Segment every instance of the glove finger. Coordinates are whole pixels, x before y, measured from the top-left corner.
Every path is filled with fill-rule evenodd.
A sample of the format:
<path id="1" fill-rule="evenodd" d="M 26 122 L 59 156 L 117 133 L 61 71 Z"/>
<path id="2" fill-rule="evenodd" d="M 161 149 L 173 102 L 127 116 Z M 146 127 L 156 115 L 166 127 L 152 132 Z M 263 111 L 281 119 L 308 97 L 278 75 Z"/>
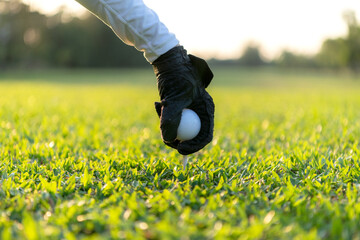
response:
<path id="1" fill-rule="evenodd" d="M 179 148 L 178 147 L 178 143 L 179 145 L 180 141 L 176 139 L 175 141 L 171 142 L 164 142 L 165 144 L 175 149 Z"/>
<path id="2" fill-rule="evenodd" d="M 182 111 L 183 109 L 187 107 L 185 102 L 182 101 L 169 103 L 165 101 L 162 102 L 162 103 L 160 123 L 161 132 L 163 141 L 166 143 L 170 143 L 175 141 L 177 137 L 177 130 L 181 119 Z"/>
<path id="3" fill-rule="evenodd" d="M 192 64 L 197 71 L 197 72 L 199 75 L 204 88 L 207 88 L 210 83 L 212 80 L 214 75 L 213 74 L 206 61 L 205 60 L 190 54 L 188 55 L 190 59 Z"/>
<path id="4" fill-rule="evenodd" d="M 204 147 L 209 143 L 210 143 L 213 137 L 214 121 L 214 112 L 215 108 L 213 100 L 209 94 L 205 91 L 201 100 L 193 103 L 189 108 L 195 111 L 198 115 L 201 121 L 201 128 L 199 134 L 193 139 L 179 143 L 177 147 L 180 154 L 187 155 L 198 151 Z"/>
<path id="5" fill-rule="evenodd" d="M 162 103 L 160 102 L 155 102 L 155 108 L 157 113 L 160 119 L 161 115 L 162 107 Z M 175 141 L 169 142 L 163 142 L 167 145 L 173 148 L 177 149 L 177 147 L 180 141 L 176 139 Z"/>
<path id="6" fill-rule="evenodd" d="M 160 102 L 155 102 L 155 109 L 157 113 L 159 118 L 161 117 L 161 110 L 162 106 Z"/>

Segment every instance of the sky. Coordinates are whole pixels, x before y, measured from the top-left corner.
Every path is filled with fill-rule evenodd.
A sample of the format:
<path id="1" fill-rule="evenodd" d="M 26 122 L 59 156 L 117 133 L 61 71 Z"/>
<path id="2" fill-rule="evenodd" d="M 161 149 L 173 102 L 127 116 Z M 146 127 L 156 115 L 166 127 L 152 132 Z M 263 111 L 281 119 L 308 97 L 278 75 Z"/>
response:
<path id="1" fill-rule="evenodd" d="M 324 39 L 344 36 L 347 31 L 346 25 L 342 17 L 343 11 L 352 10 L 356 12 L 358 21 L 360 21 L 360 0 L 301 0 L 296 1 L 282 0 L 221 0 L 144 0 L 145 4 L 152 9 L 159 15 L 160 19 L 177 37 L 182 45 L 190 52 L 206 58 L 216 57 L 222 59 L 239 57 L 246 46 L 250 43 L 255 43 L 259 45 L 265 58 L 270 59 L 279 56 L 284 49 L 302 54 L 312 54 L 317 53 Z M 27 3 L 30 3 L 32 7 L 47 14 L 54 14 L 60 6 L 65 6 L 68 12 L 74 15 L 82 15 L 86 10 L 74 0 L 23 0 Z"/>

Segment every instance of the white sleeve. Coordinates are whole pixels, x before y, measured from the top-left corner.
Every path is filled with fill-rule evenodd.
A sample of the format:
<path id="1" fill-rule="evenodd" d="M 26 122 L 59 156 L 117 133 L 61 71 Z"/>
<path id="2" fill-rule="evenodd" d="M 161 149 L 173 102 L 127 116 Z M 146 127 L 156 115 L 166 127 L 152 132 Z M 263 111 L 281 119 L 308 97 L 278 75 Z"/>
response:
<path id="1" fill-rule="evenodd" d="M 134 47 L 138 50 L 144 52 L 144 55 L 147 61 L 151 63 L 167 51 L 179 44 L 179 42 L 174 34 L 170 33 L 166 26 L 160 21 L 156 13 L 145 5 L 142 0 L 76 0 L 110 27 L 123 42 Z"/>

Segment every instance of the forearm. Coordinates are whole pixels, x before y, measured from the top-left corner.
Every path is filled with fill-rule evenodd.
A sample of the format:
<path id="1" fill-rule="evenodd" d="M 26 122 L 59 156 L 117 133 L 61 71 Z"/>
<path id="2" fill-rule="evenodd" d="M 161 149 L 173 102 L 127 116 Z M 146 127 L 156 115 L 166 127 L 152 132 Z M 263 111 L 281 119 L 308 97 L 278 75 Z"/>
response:
<path id="1" fill-rule="evenodd" d="M 151 63 L 163 54 L 175 46 L 179 43 L 174 34 L 170 33 L 166 26 L 160 21 L 156 13 L 145 5 L 142 0 L 76 0 L 110 27 L 123 42 L 134 47 L 138 50 L 143 52 L 146 59 Z"/>

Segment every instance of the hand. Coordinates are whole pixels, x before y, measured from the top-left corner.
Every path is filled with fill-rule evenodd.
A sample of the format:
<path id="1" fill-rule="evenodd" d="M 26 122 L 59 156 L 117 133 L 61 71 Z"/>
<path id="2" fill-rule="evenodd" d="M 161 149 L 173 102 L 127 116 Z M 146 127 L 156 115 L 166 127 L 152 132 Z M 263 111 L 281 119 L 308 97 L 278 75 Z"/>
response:
<path id="1" fill-rule="evenodd" d="M 205 60 L 192 55 L 188 55 L 182 46 L 177 46 L 170 50 L 153 62 L 154 71 L 157 78 L 158 88 L 161 102 L 155 102 L 155 107 L 160 119 L 160 127 L 163 140 L 165 144 L 178 150 L 180 154 L 187 155 L 198 151 L 207 145 L 213 139 L 214 117 L 214 105 L 213 100 L 205 89 L 211 82 L 213 75 Z M 176 139 L 177 135 L 177 131 L 180 121 L 183 108 L 189 108 L 197 113 L 201 121 L 201 128 L 199 134 L 193 139 L 186 141 L 180 141 Z"/>

